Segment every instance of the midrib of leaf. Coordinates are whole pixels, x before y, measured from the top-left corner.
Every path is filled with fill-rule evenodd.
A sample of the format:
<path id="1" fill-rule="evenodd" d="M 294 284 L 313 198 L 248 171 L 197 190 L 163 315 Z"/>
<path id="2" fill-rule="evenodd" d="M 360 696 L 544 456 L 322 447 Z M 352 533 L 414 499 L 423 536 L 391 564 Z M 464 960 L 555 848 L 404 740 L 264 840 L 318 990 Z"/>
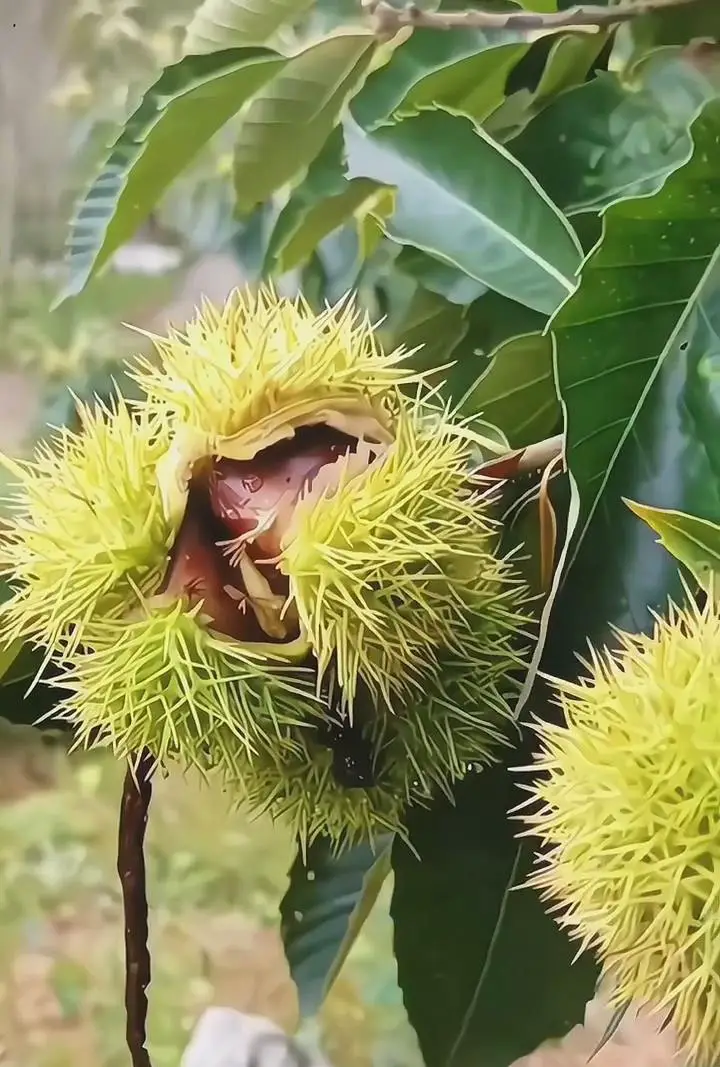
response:
<path id="1" fill-rule="evenodd" d="M 445 193 L 445 199 L 457 204 L 465 211 L 469 208 L 472 214 L 494 232 L 505 237 L 512 245 L 543 269 L 563 286 L 570 295 L 576 287 L 561 272 L 518 238 L 510 231 L 505 229 L 489 216 L 484 214 L 467 201 L 461 198 L 457 192 L 439 184 L 438 180 L 430 174 L 425 175 Z M 465 268 L 429 247 L 414 243 L 415 246 L 454 267 L 465 271 Z M 483 280 L 478 277 L 478 281 Z"/>
<path id="2" fill-rule="evenodd" d="M 462 1020 L 458 1034 L 453 1044 L 447 1059 L 447 1067 L 451 1066 L 462 1045 L 470 1026 L 473 1014 L 479 1001 L 493 961 L 495 952 L 500 935 L 510 893 L 512 889 L 519 866 L 523 846 L 518 845 L 516 849 L 508 880 L 499 905 L 497 919 L 490 941 L 489 945 L 473 995 Z"/>
<path id="3" fill-rule="evenodd" d="M 247 208 L 250 204 L 243 198 L 239 187 L 244 168 L 257 166 L 259 162 L 259 144 L 263 142 L 262 129 L 296 128 L 300 122 L 305 128 L 305 140 L 309 145 L 317 132 L 322 139 L 322 130 L 325 124 L 331 124 L 334 114 L 340 115 L 346 94 L 367 69 L 375 37 L 365 32 L 325 38 L 291 59 L 281 73 L 259 94 L 248 104 L 236 144 L 236 188 L 239 206 Z M 348 51 L 341 69 L 329 85 L 315 77 L 302 76 L 302 72 L 316 69 L 324 51 L 344 41 L 348 41 Z M 297 170 L 303 172 L 322 145 L 316 147 L 309 159 L 301 160 Z M 294 107 L 301 112 L 302 118 L 288 118 L 288 109 Z M 315 99 L 314 90 L 319 88 L 321 94 L 319 100 Z M 274 188 L 266 190 L 268 195 L 278 186 L 274 182 Z M 354 51 L 349 50 L 351 41 L 355 46 Z M 338 64 L 338 59 L 332 56 L 332 61 Z M 253 137 L 253 128 L 259 132 Z"/>
<path id="4" fill-rule="evenodd" d="M 710 276 L 720 260 L 720 245 L 708 262 L 702 276 L 690 297 L 685 303 L 685 308 L 658 358 L 648 357 L 613 368 L 609 373 L 614 373 L 632 364 L 654 361 L 655 365 L 628 420 L 608 463 L 600 474 L 600 485 L 585 519 L 574 530 L 574 547 L 567 558 L 566 570 L 571 567 L 579 551 L 582 541 L 603 497 L 604 491 L 627 442 L 633 433 L 636 421 L 658 376 L 669 353 L 682 333 Z M 656 304 L 647 305 L 647 309 L 674 306 L 684 301 L 661 301 Z M 691 262 L 705 257 L 674 257 L 671 262 Z M 604 432 L 609 426 L 623 423 L 624 418 L 604 426 L 600 432 Z M 556 354 L 554 350 L 553 355 L 554 372 L 557 380 Z M 588 322 L 618 317 L 614 315 L 607 315 Z M 586 440 L 586 438 L 577 440 L 576 445 Z M 586 325 L 581 319 L 576 325 Z"/>
<path id="5" fill-rule="evenodd" d="M 436 173 L 428 170 L 413 160 L 409 162 L 392 148 L 389 149 L 381 143 L 381 150 L 390 152 L 407 171 L 420 173 L 439 190 L 444 202 L 453 205 L 459 205 L 463 213 L 468 211 L 489 229 L 507 239 L 509 243 L 553 278 L 564 288 L 569 295 L 574 292 L 575 284 L 549 262 L 510 231 L 505 229 L 489 216 L 461 196 L 456 189 L 443 184 Z M 523 173 L 539 197 L 553 210 L 559 214 L 557 209 L 544 192 L 536 180 L 525 167 L 518 163 L 504 147 L 490 138 L 476 125 L 472 123 L 475 134 L 491 148 Z M 414 241 L 413 245 L 441 260 L 451 266 L 469 273 L 467 269 L 435 249 Z M 457 117 L 468 118 L 461 112 L 455 112 L 447 107 L 434 109 Z M 581 251 L 579 241 L 571 228 L 567 226 L 567 232 L 573 238 L 577 248 Z M 479 281 L 483 281 L 477 274 L 472 274 Z M 372 135 L 362 134 L 370 139 Z"/>
<path id="6" fill-rule="evenodd" d="M 254 4 L 247 0 L 243 3 L 236 0 L 204 0 L 192 17 L 185 36 L 185 51 L 189 53 L 206 50 L 218 50 L 222 48 L 263 44 L 287 23 L 296 21 L 312 5 L 312 0 L 261 0 Z"/>

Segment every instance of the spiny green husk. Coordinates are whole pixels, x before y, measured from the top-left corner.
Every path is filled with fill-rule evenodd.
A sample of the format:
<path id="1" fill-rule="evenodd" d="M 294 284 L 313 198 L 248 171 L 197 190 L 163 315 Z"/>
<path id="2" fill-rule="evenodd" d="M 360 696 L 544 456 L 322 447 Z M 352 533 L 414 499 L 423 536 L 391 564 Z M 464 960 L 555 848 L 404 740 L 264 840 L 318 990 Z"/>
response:
<path id="1" fill-rule="evenodd" d="M 343 788 L 332 775 L 332 752 L 315 740 L 312 731 L 284 730 L 285 744 L 266 749 L 254 760 L 246 760 L 226 776 L 250 808 L 288 819 L 301 843 L 308 844 L 317 836 L 326 836 L 338 851 L 364 840 L 372 842 L 389 831 L 404 833 L 404 815 L 409 805 L 426 806 L 440 793 L 451 796 L 454 782 L 490 763 L 508 740 L 508 705 L 517 692 L 507 676 L 507 665 L 499 651 L 495 658 L 488 655 L 484 674 L 477 670 L 477 661 L 447 653 L 441 660 L 439 673 L 428 681 L 425 695 L 411 697 L 406 704 L 395 702 L 392 713 L 382 706 L 372 708 L 373 716 L 362 733 L 370 742 L 376 760 L 377 782 L 364 792 Z M 222 757 L 211 762 L 226 769 L 226 761 Z M 489 627 L 485 636 L 503 638 Z"/>
<path id="2" fill-rule="evenodd" d="M 4 610 L 3 635 L 8 642 L 18 637 L 33 640 L 57 652 L 66 646 L 70 653 L 90 632 L 95 619 L 122 618 L 136 591 L 151 592 L 160 583 L 175 530 L 163 512 L 156 472 L 158 462 L 167 451 L 171 441 L 168 425 L 144 409 L 134 413 L 119 396 L 112 411 L 99 403 L 94 408 L 78 403 L 79 432 L 61 428 L 49 442 L 41 442 L 31 463 L 2 460 L 20 484 L 21 493 L 10 500 L 12 522 L 0 546 L 0 571 L 8 577 L 17 594 Z"/>
<path id="3" fill-rule="evenodd" d="M 173 420 L 189 444 L 201 454 L 216 452 L 242 459 L 287 433 L 287 429 L 327 415 L 341 415 L 347 411 L 386 425 L 388 401 L 394 401 L 397 387 L 418 381 L 418 375 L 402 365 L 408 354 L 402 347 L 391 353 L 382 352 L 366 316 L 359 315 L 349 298 L 317 315 L 300 296 L 295 301 L 279 299 L 271 288 L 262 288 L 255 293 L 233 294 L 221 309 L 205 303 L 200 314 L 188 324 L 184 333 L 175 331 L 167 338 L 153 337 L 161 362 L 138 360 L 132 375 L 147 396 L 148 404 Z"/>
<path id="4" fill-rule="evenodd" d="M 652 637 L 621 635 L 618 652 L 591 655 L 588 678 L 579 684 L 556 681 L 567 726 L 540 725 L 543 749 L 535 769 L 542 774 L 532 790 L 530 826 L 547 847 L 532 881 L 553 904 L 560 921 L 586 944 L 595 946 L 613 980 L 618 1004 L 635 1000 L 667 1009 L 689 1056 L 701 1065 L 714 1064 L 720 1044 L 720 840 L 717 827 L 720 793 L 720 614 L 711 597 L 704 606 L 671 607 L 666 619 L 658 619 Z"/>
<path id="5" fill-rule="evenodd" d="M 347 302 L 316 316 L 303 301 L 284 301 L 267 289 L 256 296 L 235 294 L 221 311 L 206 306 L 185 332 L 158 342 L 159 364 L 137 363 L 131 371 L 147 395 L 132 411 L 119 399 L 114 411 L 81 409 L 83 430 L 44 447 L 33 464 L 16 468 L 21 485 L 15 527 L 5 552 L 5 563 L 18 582 L 5 633 L 29 634 L 63 665 L 59 683 L 70 692 L 59 712 L 74 724 L 79 745 L 104 744 L 122 758 L 147 747 L 160 762 L 175 760 L 215 772 L 255 809 L 290 818 L 304 841 L 326 832 L 338 847 L 402 826 L 407 805 L 427 803 L 468 771 L 493 759 L 508 729 L 527 623 L 527 591 L 508 560 L 497 558 L 499 531 L 490 495 L 468 485 L 467 467 L 480 439 L 466 426 L 456 424 L 414 373 L 402 366 L 406 353 L 381 351 L 368 321 Z M 304 426 L 330 426 L 356 449 L 324 462 L 311 483 L 268 515 L 278 526 L 275 574 L 288 591 L 252 592 L 236 560 L 269 566 L 248 552 L 253 538 L 219 536 L 205 504 L 187 504 L 210 489 L 216 457 L 247 472 L 257 454 L 271 455 L 270 446 L 295 447 Z M 340 707 L 370 755 L 374 771 L 362 789 L 340 782 L 332 766 L 334 750 L 321 730 Z M 228 556 L 230 587 L 219 569 L 197 595 L 173 575 L 190 573 L 205 549 L 193 548 L 202 533 Z M 221 587 L 252 606 L 253 625 L 214 629 L 212 600 Z M 284 642 L 251 636 L 286 595 L 282 617 L 300 630 Z M 339 704 L 329 709 L 322 689 L 328 673 L 339 683 Z"/>
<path id="6" fill-rule="evenodd" d="M 160 761 L 181 758 L 185 763 L 207 768 L 209 738 L 223 738 L 223 762 L 231 769 L 238 752 L 253 756 L 261 746 L 272 747 L 282 730 L 292 726 L 303 730 L 323 713 L 315 698 L 311 674 L 214 634 L 201 620 L 201 605 L 191 608 L 180 598 L 166 603 L 163 597 L 158 604 L 142 602 L 132 617 L 97 622 L 93 628 L 93 645 L 73 657 L 71 666 L 57 678 L 56 684 L 72 693 L 61 705 L 61 716 L 74 724 L 78 744 L 88 746 L 98 731 L 104 743 L 122 756 L 149 747 Z"/>
<path id="7" fill-rule="evenodd" d="M 466 488 L 470 443 L 449 421 L 426 420 L 422 407 L 409 405 L 394 418 L 394 443 L 361 473 L 355 469 L 357 456 L 337 461 L 341 472 L 336 490 L 312 492 L 297 504 L 290 538 L 280 560 L 280 569 L 290 577 L 293 597 L 318 658 L 321 675 L 334 656 L 346 700 L 352 703 L 356 678 L 363 678 L 377 700 L 392 706 L 393 694 L 422 693 L 428 669 L 438 670 L 438 654 L 447 646 L 462 646 L 472 639 L 467 623 L 471 612 L 481 621 L 484 610 L 496 618 L 504 612 L 518 624 L 517 595 L 520 590 L 507 564 L 494 558 L 499 529 L 489 512 L 488 500 Z"/>

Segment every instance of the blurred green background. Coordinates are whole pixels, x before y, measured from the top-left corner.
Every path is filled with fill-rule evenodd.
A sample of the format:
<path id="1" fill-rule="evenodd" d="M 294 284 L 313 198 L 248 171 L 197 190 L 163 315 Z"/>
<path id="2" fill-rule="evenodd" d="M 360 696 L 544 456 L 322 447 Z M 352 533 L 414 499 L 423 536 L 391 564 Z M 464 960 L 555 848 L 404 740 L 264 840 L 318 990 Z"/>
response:
<path id="1" fill-rule="evenodd" d="M 163 65 L 177 59 L 192 0 L 0 0 L 2 33 L 0 85 L 0 450 L 26 455 L 48 426 L 70 417 L 69 387 L 84 396 L 107 385 L 126 357 L 146 346 L 148 341 L 122 324 L 163 333 L 170 322 L 182 326 L 203 294 L 217 301 L 252 275 L 252 240 L 232 221 L 226 145 L 221 138 L 172 191 L 155 219 L 123 250 L 113 268 L 74 302 L 53 312 L 48 310 L 61 281 L 63 241 L 74 201 L 122 120 Z M 34 731 L 3 728 L 0 734 L 0 1062 L 5 1067 L 124 1067 L 122 916 L 115 857 L 121 769 L 106 757 L 73 756 Z M 283 829 L 230 812 L 226 798 L 177 775 L 158 784 L 151 814 L 148 847 L 153 966 L 150 1000 L 150 1045 L 155 1067 L 177 1066 L 193 1025 L 205 1006 L 216 1003 L 267 1015 L 286 1027 L 293 1027 L 298 1011 L 277 931 L 279 908 L 293 847 Z M 394 981 L 387 887 L 321 1018 L 326 1054 L 339 1067 L 412 1062 L 415 1047 Z"/>

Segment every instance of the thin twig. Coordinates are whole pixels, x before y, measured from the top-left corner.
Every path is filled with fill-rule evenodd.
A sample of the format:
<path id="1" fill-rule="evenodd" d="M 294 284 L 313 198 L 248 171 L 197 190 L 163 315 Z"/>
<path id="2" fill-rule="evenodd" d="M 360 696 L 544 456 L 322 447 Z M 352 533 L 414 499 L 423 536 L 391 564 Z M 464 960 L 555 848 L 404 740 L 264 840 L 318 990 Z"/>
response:
<path id="1" fill-rule="evenodd" d="M 125 993 L 126 1019 L 126 1039 L 133 1067 L 152 1067 L 146 1045 L 147 991 L 151 978 L 151 964 L 148 943 L 148 911 L 144 851 L 144 841 L 152 790 L 151 777 L 154 761 L 150 753 L 144 749 L 133 765 L 128 765 L 124 781 L 119 822 L 118 853 L 118 871 L 121 883 L 124 911 L 126 970 Z"/>
<path id="2" fill-rule="evenodd" d="M 698 2 L 698 0 L 639 0 L 633 3 L 623 3 L 613 6 L 580 6 L 557 12 L 543 13 L 521 11 L 513 12 L 495 12 L 482 10 L 448 11 L 425 11 L 411 3 L 404 7 L 396 7 L 384 0 L 363 0 L 363 7 L 374 19 L 376 33 L 380 36 L 392 36 L 404 27 L 446 30 L 457 28 L 504 29 L 529 31 L 587 27 L 598 27 L 614 25 L 654 12 Z"/>

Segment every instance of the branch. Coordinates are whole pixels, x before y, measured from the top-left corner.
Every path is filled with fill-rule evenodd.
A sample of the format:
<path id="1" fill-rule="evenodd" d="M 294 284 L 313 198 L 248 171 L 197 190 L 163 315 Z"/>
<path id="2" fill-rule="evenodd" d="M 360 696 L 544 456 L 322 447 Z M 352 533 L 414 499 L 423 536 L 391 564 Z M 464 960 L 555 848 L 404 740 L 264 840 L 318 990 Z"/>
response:
<path id="1" fill-rule="evenodd" d="M 152 791 L 151 778 L 154 761 L 148 750 L 143 750 L 134 765 L 128 765 L 124 781 L 119 822 L 118 857 L 118 872 L 121 882 L 124 910 L 126 969 L 125 995 L 126 1017 L 126 1039 L 133 1067 L 152 1067 L 146 1045 L 147 991 L 151 978 L 151 964 L 148 946 L 148 912 L 144 855 L 143 846 Z"/>
<path id="2" fill-rule="evenodd" d="M 548 31 L 581 27 L 600 27 L 618 24 L 654 12 L 698 2 L 698 0 L 639 0 L 633 3 L 621 3 L 615 6 L 597 6 L 575 7 L 563 11 L 547 13 L 525 12 L 493 12 L 481 10 L 470 10 L 450 12 L 425 11 L 411 3 L 403 8 L 395 7 L 384 0 L 362 0 L 363 7 L 375 19 L 375 32 L 382 36 L 392 36 L 404 27 L 444 30 L 457 28 L 506 29 L 530 31 Z"/>

